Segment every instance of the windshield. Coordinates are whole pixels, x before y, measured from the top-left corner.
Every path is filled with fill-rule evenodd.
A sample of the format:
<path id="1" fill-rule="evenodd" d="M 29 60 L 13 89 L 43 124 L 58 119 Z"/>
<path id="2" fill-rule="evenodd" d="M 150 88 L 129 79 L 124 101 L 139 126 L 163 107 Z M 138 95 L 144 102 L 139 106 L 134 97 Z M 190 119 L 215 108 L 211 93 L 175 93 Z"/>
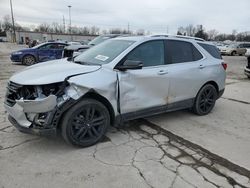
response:
<path id="1" fill-rule="evenodd" d="M 236 48 L 238 46 L 236 44 L 232 44 L 227 46 L 230 48 Z"/>
<path id="2" fill-rule="evenodd" d="M 47 43 L 42 43 L 33 47 L 32 48 L 32 49 L 36 49 L 46 44 Z"/>
<path id="3" fill-rule="evenodd" d="M 120 54 L 130 46 L 134 43 L 134 41 L 124 40 L 108 40 L 94 47 L 89 49 L 80 55 L 76 57 L 74 61 L 83 64 L 105 64 L 109 63 Z"/>
<path id="4" fill-rule="evenodd" d="M 101 36 L 97 37 L 88 43 L 88 45 L 96 45 L 110 38 L 111 37 L 105 36 Z"/>

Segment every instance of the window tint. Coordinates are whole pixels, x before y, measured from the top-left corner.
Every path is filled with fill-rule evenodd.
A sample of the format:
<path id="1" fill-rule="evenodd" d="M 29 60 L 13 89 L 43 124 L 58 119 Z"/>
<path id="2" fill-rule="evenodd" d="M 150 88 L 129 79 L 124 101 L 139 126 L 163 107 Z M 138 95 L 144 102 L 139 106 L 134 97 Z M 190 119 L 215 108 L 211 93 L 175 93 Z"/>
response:
<path id="1" fill-rule="evenodd" d="M 131 52 L 128 54 L 126 59 L 129 60 L 141 61 L 142 62 L 144 67 L 151 66 L 164 65 L 164 42 L 159 40 L 157 41 L 152 41 L 142 44 L 136 48 Z"/>
<path id="2" fill-rule="evenodd" d="M 241 44 L 237 46 L 240 48 L 243 48 L 244 46 L 245 45 Z"/>
<path id="3" fill-rule="evenodd" d="M 57 49 L 64 49 L 65 45 L 63 44 L 58 44 Z"/>
<path id="4" fill-rule="evenodd" d="M 193 51 L 193 61 L 197 61 L 203 58 L 202 54 L 196 49 L 197 48 L 192 45 Z"/>
<path id="5" fill-rule="evenodd" d="M 222 59 L 221 55 L 217 47 L 216 47 L 212 45 L 201 43 L 197 43 L 211 55 L 215 58 L 220 59 Z"/>
<path id="6" fill-rule="evenodd" d="M 250 44 L 243 44 L 243 47 L 246 48 L 250 48 Z"/>
<path id="7" fill-rule="evenodd" d="M 192 43 L 182 41 L 168 40 L 167 41 L 167 45 L 166 52 L 169 64 L 170 63 L 179 63 L 190 62 L 199 60 L 203 58 L 202 54 L 194 47 Z"/>

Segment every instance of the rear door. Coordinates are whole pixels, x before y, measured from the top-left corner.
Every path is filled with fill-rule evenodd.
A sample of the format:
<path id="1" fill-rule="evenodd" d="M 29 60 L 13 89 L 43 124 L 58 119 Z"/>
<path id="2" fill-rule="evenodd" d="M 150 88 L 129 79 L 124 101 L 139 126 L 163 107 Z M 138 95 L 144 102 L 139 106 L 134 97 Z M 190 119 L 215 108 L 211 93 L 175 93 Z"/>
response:
<path id="1" fill-rule="evenodd" d="M 174 107 L 182 107 L 182 105 L 189 105 L 192 103 L 192 99 L 196 96 L 197 92 L 206 79 L 205 77 L 207 69 L 208 64 L 204 60 L 203 56 L 196 48 L 192 43 L 184 41 L 176 40 L 166 40 L 166 56 L 169 63 L 168 68 L 170 82 L 168 101 L 170 108 L 172 103 L 172 105 L 177 105 Z"/>
<path id="2" fill-rule="evenodd" d="M 168 72 L 168 68 L 165 63 L 164 48 L 164 40 L 155 40 L 146 42 L 138 46 L 125 57 L 124 61 L 126 60 L 141 61 L 143 64 L 143 68 L 138 70 L 119 71 L 118 74 L 120 93 L 120 109 L 122 114 L 133 112 L 133 115 L 138 117 L 138 113 L 139 115 L 144 109 L 144 114 L 148 112 L 152 114 L 157 111 L 166 107 L 168 98 L 169 81 Z"/>
<path id="3" fill-rule="evenodd" d="M 241 55 L 245 54 L 247 50 L 246 49 L 244 45 L 245 44 L 239 44 L 237 47 L 237 54 Z"/>

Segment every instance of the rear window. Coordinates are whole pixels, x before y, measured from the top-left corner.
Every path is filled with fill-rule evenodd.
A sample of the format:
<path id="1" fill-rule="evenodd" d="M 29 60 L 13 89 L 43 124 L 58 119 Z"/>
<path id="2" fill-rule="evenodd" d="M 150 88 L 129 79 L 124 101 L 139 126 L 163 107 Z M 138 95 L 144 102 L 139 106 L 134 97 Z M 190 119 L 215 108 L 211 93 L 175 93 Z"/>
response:
<path id="1" fill-rule="evenodd" d="M 212 45 L 202 43 L 198 43 L 202 48 L 206 50 L 209 54 L 215 58 L 220 59 L 222 59 L 220 52 L 219 52 L 218 48 Z"/>

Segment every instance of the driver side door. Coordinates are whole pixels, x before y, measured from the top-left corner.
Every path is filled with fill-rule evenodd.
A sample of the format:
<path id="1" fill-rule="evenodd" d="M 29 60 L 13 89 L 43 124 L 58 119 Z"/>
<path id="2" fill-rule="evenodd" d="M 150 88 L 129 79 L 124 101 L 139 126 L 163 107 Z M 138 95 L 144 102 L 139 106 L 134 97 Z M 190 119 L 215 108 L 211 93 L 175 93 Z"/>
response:
<path id="1" fill-rule="evenodd" d="M 38 51 L 38 54 L 39 62 L 42 62 L 50 60 L 56 59 L 55 56 L 55 46 L 57 45 L 53 44 L 45 44 L 45 45 L 40 47 Z"/>
<path id="2" fill-rule="evenodd" d="M 156 114 L 160 112 L 165 111 L 167 106 L 168 100 L 169 81 L 168 70 L 168 66 L 165 62 L 164 45 L 164 40 L 152 40 L 144 43 L 138 46 L 133 50 L 124 58 L 123 62 L 127 60 L 136 61 L 141 61 L 143 65 L 142 69 L 134 69 L 123 71 L 119 71 L 118 74 L 120 97 L 120 108 L 121 114 L 127 114 L 126 119 L 131 119 L 135 116 L 138 117 L 142 117 L 148 114 Z"/>

